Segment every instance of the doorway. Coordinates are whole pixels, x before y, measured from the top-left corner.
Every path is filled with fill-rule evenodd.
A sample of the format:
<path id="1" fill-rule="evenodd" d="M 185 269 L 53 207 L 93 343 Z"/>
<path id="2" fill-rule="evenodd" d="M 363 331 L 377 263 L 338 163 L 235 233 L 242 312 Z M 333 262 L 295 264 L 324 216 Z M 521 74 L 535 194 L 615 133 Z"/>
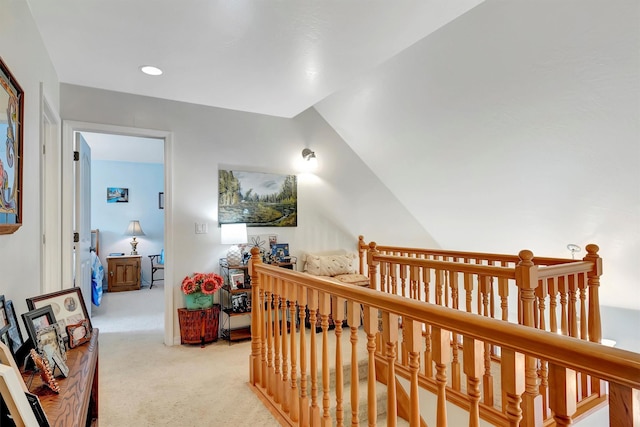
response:
<path id="1" fill-rule="evenodd" d="M 92 180 L 91 211 L 91 228 L 100 228 L 100 259 L 106 274 L 107 266 L 106 257 L 111 253 L 129 253 L 133 249 L 130 245 L 131 237 L 124 234 L 130 220 L 139 220 L 145 235 L 138 238 L 137 250 L 142 262 L 142 288 L 139 292 L 149 292 L 150 268 L 148 255 L 164 250 L 167 255 L 165 270 L 166 283 L 171 283 L 171 242 L 167 226 L 171 211 L 170 189 L 167 185 L 170 179 L 166 152 L 170 154 L 171 134 L 167 132 L 81 122 L 63 122 L 63 139 L 64 147 L 72 158 L 74 135 L 81 134 L 91 147 Z M 166 345 L 173 345 L 173 298 L 170 286 L 163 286 L 164 310 L 164 340 Z M 107 187 L 130 188 L 129 200 L 116 206 L 107 206 Z M 69 262 L 64 263 L 65 270 L 62 274 L 73 278 L 73 248 L 70 243 L 68 248 L 62 248 L 65 255 L 69 254 Z M 66 167 L 63 182 L 64 188 L 74 188 L 74 178 Z M 73 229 L 73 214 L 66 215 L 63 227 Z M 67 211 L 73 211 L 74 201 L 67 199 L 62 200 Z M 164 206 L 160 210 L 158 193 L 163 193 Z M 93 182 L 96 176 L 100 179 L 98 186 Z M 99 165 L 94 171 L 94 162 Z M 106 277 L 103 286 L 106 291 Z"/>

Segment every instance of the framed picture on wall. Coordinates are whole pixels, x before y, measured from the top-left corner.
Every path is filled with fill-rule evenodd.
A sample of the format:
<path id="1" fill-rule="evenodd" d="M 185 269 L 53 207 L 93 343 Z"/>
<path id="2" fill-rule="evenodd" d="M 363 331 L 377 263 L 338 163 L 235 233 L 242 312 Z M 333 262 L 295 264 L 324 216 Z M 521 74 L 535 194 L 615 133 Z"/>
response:
<path id="1" fill-rule="evenodd" d="M 249 227 L 297 227 L 297 175 L 282 175 L 278 174 L 229 170 L 219 170 L 218 223 L 223 224 L 245 223 Z"/>
<path id="2" fill-rule="evenodd" d="M 24 93 L 7 66 L 0 57 L 0 109 L 2 115 L 0 121 L 0 134 L 3 139 L 3 148 L 0 152 L 0 182 L 2 182 L 2 191 L 0 197 L 0 234 L 12 234 L 22 225 L 22 201 L 23 189 L 22 180 L 24 108 Z"/>
<path id="3" fill-rule="evenodd" d="M 106 199 L 107 203 L 128 203 L 128 188 L 112 187 L 107 187 L 107 197 Z"/>

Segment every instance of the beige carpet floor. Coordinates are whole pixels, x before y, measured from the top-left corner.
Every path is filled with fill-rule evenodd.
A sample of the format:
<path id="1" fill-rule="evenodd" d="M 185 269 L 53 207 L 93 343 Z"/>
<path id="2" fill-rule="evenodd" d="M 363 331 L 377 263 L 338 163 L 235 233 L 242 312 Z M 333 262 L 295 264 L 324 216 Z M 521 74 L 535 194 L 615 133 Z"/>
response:
<path id="1" fill-rule="evenodd" d="M 99 422 L 101 427 L 188 426 L 278 426 L 277 422 L 248 387 L 248 357 L 250 350 L 250 341 L 230 344 L 223 340 L 204 346 L 165 346 L 163 342 L 163 286 L 156 286 L 136 291 L 113 293 L 105 293 L 100 307 L 93 307 L 92 326 L 100 328 L 99 353 Z"/>

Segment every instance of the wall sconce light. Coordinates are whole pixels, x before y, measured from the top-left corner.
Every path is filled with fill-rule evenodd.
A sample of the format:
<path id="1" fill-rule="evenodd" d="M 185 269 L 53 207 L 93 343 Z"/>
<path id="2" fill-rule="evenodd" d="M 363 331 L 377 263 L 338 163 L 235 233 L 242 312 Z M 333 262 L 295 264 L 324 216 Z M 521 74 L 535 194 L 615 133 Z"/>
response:
<path id="1" fill-rule="evenodd" d="M 303 159 L 307 162 L 310 168 L 315 169 L 316 166 L 317 168 L 317 159 L 315 153 L 315 152 L 308 148 L 306 148 L 302 150 L 302 155 Z"/>
<path id="2" fill-rule="evenodd" d="M 573 244 L 569 244 L 568 243 L 567 248 L 571 253 L 572 259 L 575 259 L 575 253 L 581 251 L 581 250 L 580 246 Z"/>
<path id="3" fill-rule="evenodd" d="M 141 228 L 139 220 L 131 220 L 125 233 L 125 235 L 132 236 L 134 237 L 130 243 L 132 248 L 131 255 L 138 255 L 137 250 L 137 244 L 140 243 L 136 240 L 136 236 L 144 236 L 145 234 Z"/>

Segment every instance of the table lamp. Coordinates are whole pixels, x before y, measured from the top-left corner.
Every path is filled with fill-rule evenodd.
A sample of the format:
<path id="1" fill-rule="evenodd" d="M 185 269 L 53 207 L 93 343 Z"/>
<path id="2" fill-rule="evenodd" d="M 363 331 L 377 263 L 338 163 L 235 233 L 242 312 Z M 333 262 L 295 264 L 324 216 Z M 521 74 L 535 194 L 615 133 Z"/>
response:
<path id="1" fill-rule="evenodd" d="M 230 265 L 241 265 L 242 261 L 242 253 L 237 245 L 243 243 L 247 243 L 247 235 L 246 224 L 243 223 L 239 224 L 221 224 L 221 244 L 232 244 L 227 253 L 227 263 Z"/>
<path id="2" fill-rule="evenodd" d="M 138 241 L 136 240 L 136 236 L 144 236 L 145 234 L 141 228 L 139 220 L 131 220 L 125 233 L 125 235 L 132 236 L 134 237 L 130 243 L 132 248 L 131 255 L 138 255 L 137 248 Z"/>

